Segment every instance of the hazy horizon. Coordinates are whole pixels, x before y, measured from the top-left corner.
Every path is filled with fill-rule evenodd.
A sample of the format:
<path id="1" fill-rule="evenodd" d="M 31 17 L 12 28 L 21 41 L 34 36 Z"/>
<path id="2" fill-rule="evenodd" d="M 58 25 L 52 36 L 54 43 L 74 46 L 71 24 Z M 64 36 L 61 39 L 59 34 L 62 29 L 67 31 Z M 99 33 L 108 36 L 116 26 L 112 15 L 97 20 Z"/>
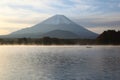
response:
<path id="1" fill-rule="evenodd" d="M 111 0 L 107 1 L 103 0 L 82 0 L 51 0 L 53 1 L 47 0 L 17 0 L 11 1 L 5 0 L 1 0 L 0 5 L 0 23 L 1 21 L 0 28 L 0 35 L 4 35 L 15 31 L 23 28 L 30 27 L 36 24 L 41 22 L 46 19 L 54 15 L 59 14 L 67 16 L 69 18 L 78 24 L 94 32 L 99 33 L 99 34 L 105 30 L 111 29 L 120 30 L 120 1 L 118 0 Z"/>

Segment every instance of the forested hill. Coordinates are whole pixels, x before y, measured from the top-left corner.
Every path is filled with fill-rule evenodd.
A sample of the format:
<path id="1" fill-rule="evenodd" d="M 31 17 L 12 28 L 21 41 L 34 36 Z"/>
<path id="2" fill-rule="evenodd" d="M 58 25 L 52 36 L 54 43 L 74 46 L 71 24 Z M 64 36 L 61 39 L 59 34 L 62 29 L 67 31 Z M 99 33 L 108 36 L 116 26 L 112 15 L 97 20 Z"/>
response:
<path id="1" fill-rule="evenodd" d="M 101 33 L 97 39 L 98 42 L 102 44 L 120 44 L 120 31 L 110 30 L 106 31 L 105 30 L 102 34 Z"/>

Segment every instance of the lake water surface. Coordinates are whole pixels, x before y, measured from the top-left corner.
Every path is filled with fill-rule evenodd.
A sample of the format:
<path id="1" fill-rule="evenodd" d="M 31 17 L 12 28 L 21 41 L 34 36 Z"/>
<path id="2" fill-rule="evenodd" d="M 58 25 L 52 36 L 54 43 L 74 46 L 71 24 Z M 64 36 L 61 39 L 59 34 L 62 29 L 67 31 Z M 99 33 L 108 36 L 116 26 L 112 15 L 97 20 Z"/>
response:
<path id="1" fill-rule="evenodd" d="M 92 48 L 84 46 L 0 46 L 0 80 L 120 80 L 120 46 L 92 46 Z"/>

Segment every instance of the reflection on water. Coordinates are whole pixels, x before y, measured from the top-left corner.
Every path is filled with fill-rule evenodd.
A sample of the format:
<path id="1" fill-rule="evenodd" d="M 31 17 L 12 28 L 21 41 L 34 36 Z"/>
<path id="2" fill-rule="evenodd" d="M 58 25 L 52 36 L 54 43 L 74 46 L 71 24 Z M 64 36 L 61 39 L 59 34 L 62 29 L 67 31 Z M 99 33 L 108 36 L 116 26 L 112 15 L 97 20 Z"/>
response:
<path id="1" fill-rule="evenodd" d="M 112 46 L 94 46 L 91 48 L 87 48 L 84 46 L 76 46 L 70 47 L 64 46 L 59 47 L 55 46 L 51 47 L 46 46 L 40 47 L 42 46 L 0 46 L 0 80 L 120 80 L 120 54 L 119 45 L 118 47 Z"/>

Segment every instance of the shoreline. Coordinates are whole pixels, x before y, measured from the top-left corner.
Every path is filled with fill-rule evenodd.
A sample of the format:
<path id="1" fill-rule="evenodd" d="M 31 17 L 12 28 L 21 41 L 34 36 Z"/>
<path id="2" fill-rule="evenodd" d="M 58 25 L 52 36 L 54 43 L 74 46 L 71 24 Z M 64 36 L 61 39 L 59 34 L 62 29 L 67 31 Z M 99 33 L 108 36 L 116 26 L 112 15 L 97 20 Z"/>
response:
<path id="1" fill-rule="evenodd" d="M 87 47 L 98 46 L 120 46 L 120 45 L 40 45 L 32 44 L 33 45 L 29 44 L 25 45 L 27 44 L 19 44 L 21 45 L 17 44 L 12 45 L 14 44 L 6 44 L 8 45 L 4 44 L 2 45 L 0 45 L 1 46 L 35 46 L 48 47 L 55 47 L 53 46 L 58 47 L 75 47 L 86 46 L 87 49 Z"/>

